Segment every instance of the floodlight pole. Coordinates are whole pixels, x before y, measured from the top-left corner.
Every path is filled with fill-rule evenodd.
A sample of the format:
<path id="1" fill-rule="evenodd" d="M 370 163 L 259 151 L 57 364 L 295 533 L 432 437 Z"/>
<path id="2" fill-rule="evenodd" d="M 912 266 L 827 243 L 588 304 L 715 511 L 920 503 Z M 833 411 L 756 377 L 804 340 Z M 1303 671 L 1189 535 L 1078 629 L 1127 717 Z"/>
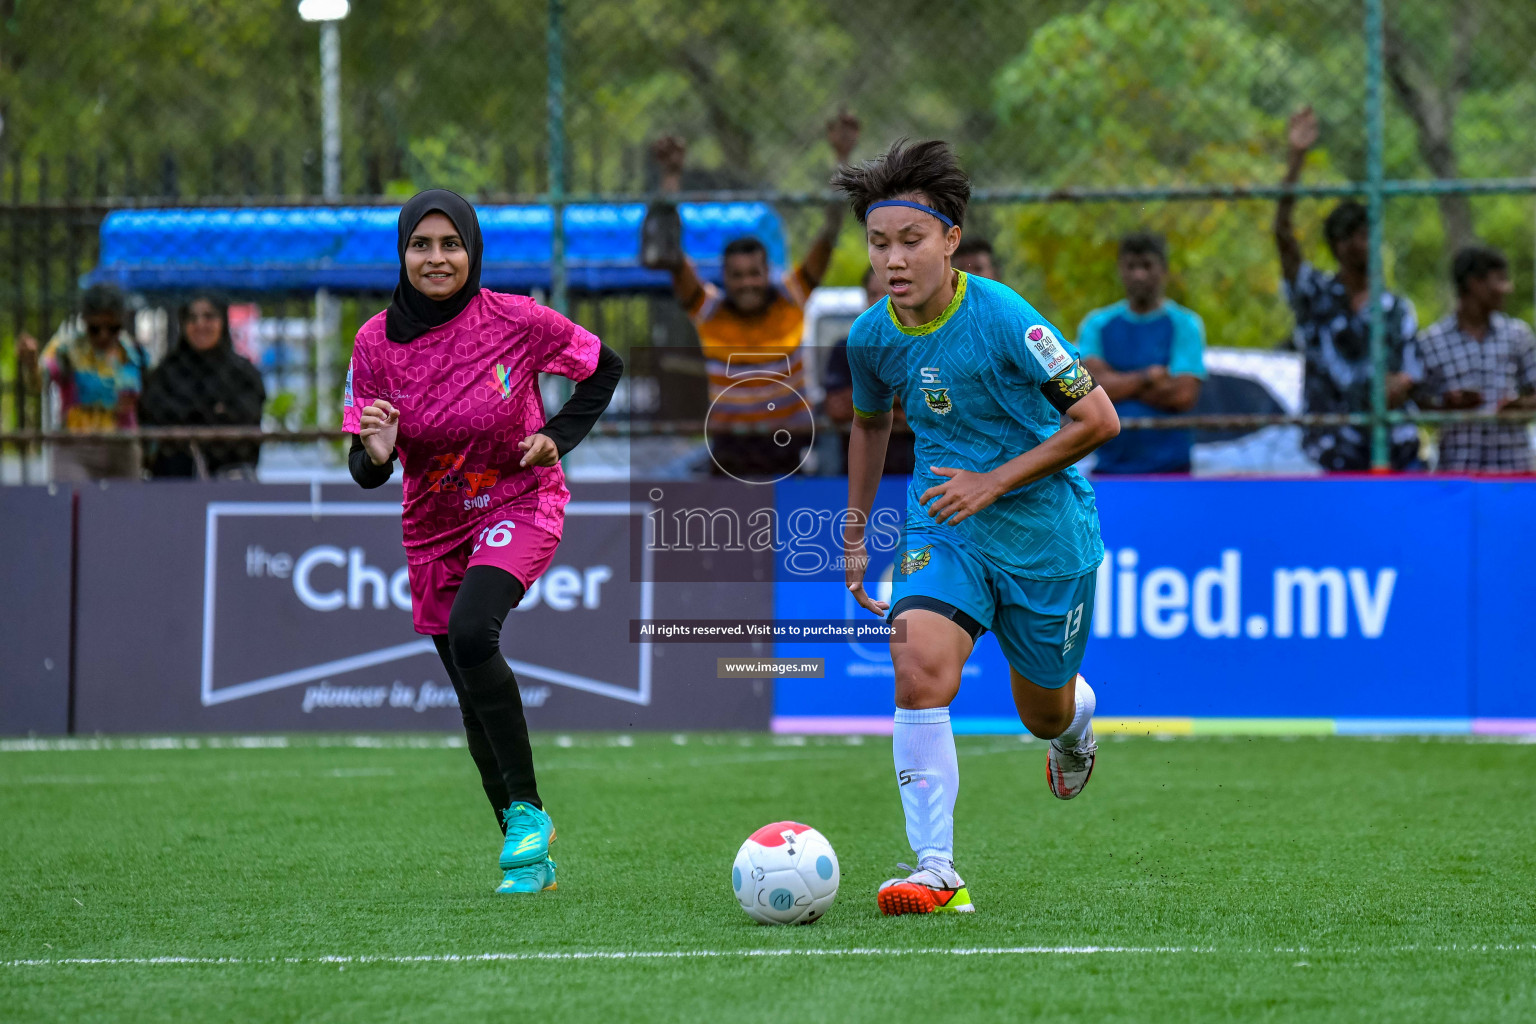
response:
<path id="1" fill-rule="evenodd" d="M 329 204 L 338 201 L 342 195 L 340 84 L 340 50 L 339 19 L 321 21 L 320 31 L 321 112 L 322 116 L 322 196 Z M 327 401 L 332 385 L 329 360 L 322 355 L 330 349 L 329 341 L 338 335 L 340 324 L 340 304 L 327 288 L 320 288 L 316 295 L 316 333 L 312 355 L 316 422 L 327 425 L 333 422 L 334 402 Z"/>
<path id="2" fill-rule="evenodd" d="M 547 0 L 547 131 L 549 200 L 552 217 L 552 230 L 550 307 L 563 314 L 568 313 L 564 212 L 565 208 L 565 132 L 562 16 L 564 0 Z"/>
<path id="3" fill-rule="evenodd" d="M 341 194 L 340 62 L 339 21 L 328 20 L 321 23 L 320 34 L 322 113 L 323 197 L 334 202 Z"/>

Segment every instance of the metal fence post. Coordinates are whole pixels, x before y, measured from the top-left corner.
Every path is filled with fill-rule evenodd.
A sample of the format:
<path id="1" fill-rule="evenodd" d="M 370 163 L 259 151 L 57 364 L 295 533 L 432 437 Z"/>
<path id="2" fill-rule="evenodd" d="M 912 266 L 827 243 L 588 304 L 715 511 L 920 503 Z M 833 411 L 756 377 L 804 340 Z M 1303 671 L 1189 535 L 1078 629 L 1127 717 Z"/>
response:
<path id="1" fill-rule="evenodd" d="M 1383 223 L 1383 153 L 1384 143 L 1383 68 L 1384 39 L 1383 0 L 1365 0 L 1365 31 L 1367 51 L 1366 114 L 1368 129 L 1367 186 L 1369 229 L 1369 255 L 1370 353 L 1372 365 L 1371 406 L 1372 469 L 1379 471 L 1390 467 L 1386 387 L 1387 357 L 1382 297 L 1384 292 L 1383 255 L 1384 238 Z"/>
<path id="2" fill-rule="evenodd" d="M 565 200 L 565 132 L 562 17 L 564 0 L 548 0 L 547 49 L 547 115 L 549 202 L 553 219 L 552 230 L 550 307 L 563 314 L 568 313 L 565 255 L 565 228 L 563 219 Z"/>

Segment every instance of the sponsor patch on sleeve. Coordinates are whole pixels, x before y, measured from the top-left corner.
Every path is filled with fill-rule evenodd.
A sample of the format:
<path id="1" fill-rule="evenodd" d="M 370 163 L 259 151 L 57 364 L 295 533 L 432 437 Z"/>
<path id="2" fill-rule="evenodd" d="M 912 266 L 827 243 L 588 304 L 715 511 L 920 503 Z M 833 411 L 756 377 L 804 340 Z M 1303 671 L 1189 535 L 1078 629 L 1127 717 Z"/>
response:
<path id="1" fill-rule="evenodd" d="M 1054 377 L 1069 365 L 1072 361 L 1066 350 L 1050 329 L 1043 325 L 1036 324 L 1026 328 L 1025 339 L 1031 353 L 1044 370 L 1048 378 Z"/>
<path id="2" fill-rule="evenodd" d="M 353 370 L 350 364 L 349 365 L 344 388 L 343 401 L 343 406 L 349 408 L 353 406 Z"/>
<path id="3" fill-rule="evenodd" d="M 1042 393 L 1057 411 L 1064 414 L 1075 404 L 1090 393 L 1097 385 L 1088 370 L 1077 361 L 1073 361 L 1066 371 L 1054 377 L 1040 386 Z"/>

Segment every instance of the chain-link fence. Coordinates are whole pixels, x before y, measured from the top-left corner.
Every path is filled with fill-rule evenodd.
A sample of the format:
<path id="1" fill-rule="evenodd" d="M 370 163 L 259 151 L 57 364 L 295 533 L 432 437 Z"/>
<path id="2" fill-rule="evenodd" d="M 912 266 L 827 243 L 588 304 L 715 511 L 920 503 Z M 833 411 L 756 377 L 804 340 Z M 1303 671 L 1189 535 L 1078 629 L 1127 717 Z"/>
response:
<path id="1" fill-rule="evenodd" d="M 1514 288 L 1505 308 L 1527 315 L 1536 290 L 1536 7 L 1479 0 L 1454 5 L 1418 0 L 1065 0 L 850 3 L 757 0 L 562 4 L 560 0 L 480 0 L 434 11 L 390 2 L 360 3 L 339 26 L 340 196 L 327 196 L 319 31 L 286 0 L 233 4 L 85 0 L 55 8 L 0 1 L 0 246 L 10 259 L 0 278 L 0 423 L 19 467 L 53 434 L 219 426 L 273 432 L 332 429 L 352 332 L 386 302 L 387 277 L 331 282 L 317 298 L 313 280 L 278 275 L 196 279 L 206 236 L 167 219 L 158 258 L 188 270 L 180 275 L 104 276 L 107 217 L 124 211 L 388 206 L 424 186 L 454 187 L 485 204 L 623 207 L 652 200 L 662 182 L 649 147 L 664 134 L 687 140 L 682 198 L 772 204 L 792 262 L 819 231 L 833 157 L 823 126 L 842 110 L 862 124 L 854 158 L 872 157 L 898 136 L 951 140 L 978 190 L 966 230 L 992 239 L 1001 275 L 1072 336 L 1085 314 L 1120 297 L 1115 243 L 1127 230 L 1154 229 L 1169 240 L 1169 296 L 1202 315 L 1212 347 L 1269 350 L 1296 338 L 1273 232 L 1277 197 L 1298 195 L 1293 225 L 1305 260 L 1332 271 L 1323 220 L 1339 199 L 1357 196 L 1371 211 L 1373 286 L 1411 299 L 1421 326 L 1454 312 L 1451 254 L 1477 239 L 1506 255 Z M 125 364 L 143 354 L 141 389 L 164 361 L 191 359 L 185 306 L 201 292 L 227 310 L 219 350 L 241 355 L 218 373 L 261 382 L 261 416 L 229 420 L 232 394 L 202 395 L 179 417 L 122 410 L 70 414 L 88 389 L 60 376 L 60 352 L 92 362 L 81 287 L 99 279 L 127 285 Z M 664 286 L 586 272 L 556 218 L 542 273 L 506 286 L 543 293 L 622 350 L 682 343 L 690 330 Z M 1392 419 L 1431 420 L 1429 402 L 1390 411 L 1391 316 L 1368 317 L 1376 387 L 1352 405 L 1301 408 L 1377 427 L 1376 463 L 1383 464 Z M 867 262 L 856 226 L 844 224 L 824 283 L 855 286 Z M 1289 115 L 1307 105 L 1316 113 L 1317 133 L 1294 184 L 1286 184 Z M 167 443 L 141 433 L 139 457 L 150 466 Z M 196 473 L 217 472 L 205 453 L 185 450 Z M 335 459 L 328 448 L 298 461 Z"/>

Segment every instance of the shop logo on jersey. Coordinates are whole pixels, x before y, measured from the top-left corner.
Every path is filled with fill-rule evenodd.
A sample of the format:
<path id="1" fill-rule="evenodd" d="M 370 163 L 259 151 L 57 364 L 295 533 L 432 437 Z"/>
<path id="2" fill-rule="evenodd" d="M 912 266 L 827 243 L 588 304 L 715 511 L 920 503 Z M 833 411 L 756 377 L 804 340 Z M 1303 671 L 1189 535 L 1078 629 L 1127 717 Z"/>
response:
<path id="1" fill-rule="evenodd" d="M 921 570 L 929 565 L 931 560 L 931 544 L 918 549 L 905 552 L 901 555 L 898 568 L 898 573 L 903 576 L 908 576 Z"/>
<path id="2" fill-rule="evenodd" d="M 462 468 L 466 458 L 465 454 L 447 453 L 433 457 L 433 464 L 426 474 L 429 491 L 441 493 L 465 491 L 465 508 L 484 507 L 489 504 L 489 496 L 481 494 L 493 487 L 499 481 L 499 470 L 492 469 L 481 472 L 463 472 Z"/>
<path id="3" fill-rule="evenodd" d="M 1069 355 L 1049 328 L 1036 324 L 1026 330 L 1026 339 L 1033 354 L 1049 377 L 1053 377 L 1071 362 Z"/>
<path id="4" fill-rule="evenodd" d="M 492 378 L 492 383 L 504 399 L 509 399 L 512 393 L 511 382 L 512 369 L 499 363 L 495 366 Z"/>

